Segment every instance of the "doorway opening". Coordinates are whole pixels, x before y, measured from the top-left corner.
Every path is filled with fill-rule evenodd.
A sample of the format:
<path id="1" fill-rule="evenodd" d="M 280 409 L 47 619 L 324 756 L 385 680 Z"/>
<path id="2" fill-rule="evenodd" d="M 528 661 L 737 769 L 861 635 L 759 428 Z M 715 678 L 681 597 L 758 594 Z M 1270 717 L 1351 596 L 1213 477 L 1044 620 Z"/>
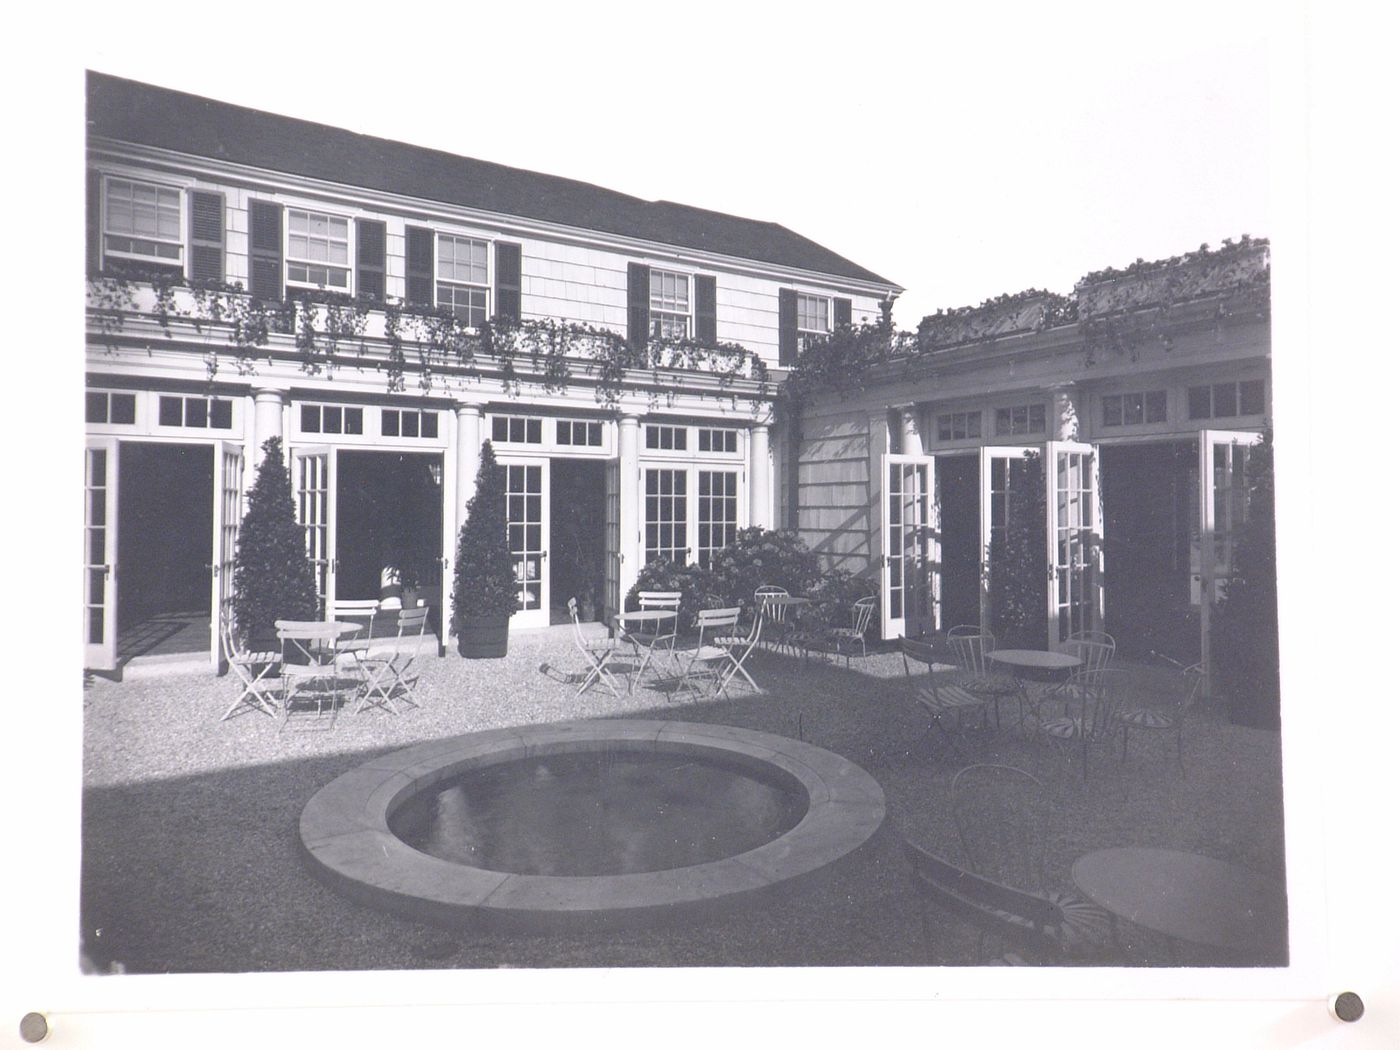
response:
<path id="1" fill-rule="evenodd" d="M 380 600 L 384 595 L 386 569 L 397 570 L 398 586 L 404 592 L 414 592 L 420 601 L 435 611 L 429 618 L 430 629 L 436 625 L 443 603 L 443 499 L 441 454 L 341 450 L 337 455 L 335 560 L 335 597 L 337 601 Z"/>
<path id="2" fill-rule="evenodd" d="M 606 461 L 591 459 L 569 459 L 553 458 L 550 462 L 550 553 L 549 562 L 550 624 L 570 623 L 567 605 L 570 596 L 578 599 L 581 622 L 594 622 L 604 619 Z"/>
<path id="3" fill-rule="evenodd" d="M 941 567 L 940 600 L 940 623 L 943 632 L 956 625 L 979 624 L 981 618 L 979 475 L 979 460 L 975 454 L 937 457 L 936 485 L 939 504 Z"/>
<path id="4" fill-rule="evenodd" d="M 213 445 L 122 442 L 119 459 L 117 558 L 121 581 L 117 591 L 118 661 L 136 657 L 209 652 L 211 634 L 211 559 L 214 508 L 214 452 Z"/>
<path id="5" fill-rule="evenodd" d="M 1145 659 L 1152 650 L 1190 665 L 1200 658 L 1200 615 L 1191 593 L 1191 546 L 1198 529 L 1196 442 L 1185 440 L 1101 447 L 1105 550 L 1105 627 L 1115 638 L 1119 654 Z"/>

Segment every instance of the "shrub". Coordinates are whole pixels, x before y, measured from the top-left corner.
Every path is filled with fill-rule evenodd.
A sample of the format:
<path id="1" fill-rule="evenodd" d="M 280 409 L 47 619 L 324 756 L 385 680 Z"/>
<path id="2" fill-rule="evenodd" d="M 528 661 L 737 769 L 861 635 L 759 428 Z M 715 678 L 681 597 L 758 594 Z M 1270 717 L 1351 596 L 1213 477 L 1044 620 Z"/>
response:
<path id="1" fill-rule="evenodd" d="M 696 613 L 702 609 L 726 607 L 729 603 L 725 595 L 718 590 L 717 581 L 713 573 L 694 564 L 682 565 L 667 559 L 655 559 L 642 568 L 636 583 L 626 596 L 625 609 L 632 610 L 639 608 L 638 594 L 642 591 L 678 591 L 681 595 L 679 626 L 685 629 L 693 626 Z"/>
<path id="2" fill-rule="evenodd" d="M 451 630 L 459 635 L 466 620 L 488 617 L 506 619 L 519 608 L 518 586 L 508 536 L 505 488 L 505 469 L 497 463 L 490 440 L 483 443 L 475 493 L 468 505 L 467 518 L 459 534 L 451 599 Z"/>
<path id="3" fill-rule="evenodd" d="M 992 630 L 1002 646 L 1043 648 L 1047 635 L 1045 478 L 1039 453 L 1027 452 L 1023 460 L 1009 462 L 1009 516 L 1005 528 L 1001 529 L 988 547 L 988 595 Z"/>
<path id="4" fill-rule="evenodd" d="M 852 608 L 858 599 L 877 593 L 877 589 L 869 579 L 856 577 L 845 570 L 837 569 L 823 574 L 817 583 L 808 593 L 813 599 L 810 616 L 826 627 L 849 627 L 851 623 Z M 878 630 L 879 623 L 878 616 L 873 616 L 866 631 Z"/>
<path id="5" fill-rule="evenodd" d="M 761 585 L 776 585 L 793 594 L 808 594 L 822 577 L 818 558 L 795 533 L 751 527 L 739 530 L 733 543 L 716 553 L 712 562 L 712 571 L 716 581 L 716 589 L 728 605 L 752 604 L 754 591 Z"/>
<path id="6" fill-rule="evenodd" d="M 1248 492 L 1247 516 L 1235 554 L 1235 574 L 1226 587 L 1211 624 L 1213 662 L 1227 694 L 1231 720 L 1238 724 L 1260 728 L 1278 728 L 1280 719 L 1280 687 L 1276 548 L 1272 440 L 1267 431 L 1262 442 L 1251 450 L 1247 466 Z"/>
<path id="7" fill-rule="evenodd" d="M 318 617 L 318 600 L 314 570 L 307 553 L 305 532 L 296 520 L 289 474 L 283 457 L 281 439 L 273 437 L 263 444 L 264 455 L 248 497 L 248 509 L 240 528 L 234 562 L 233 599 L 235 621 L 245 640 L 274 638 L 276 619 L 312 620 Z"/>

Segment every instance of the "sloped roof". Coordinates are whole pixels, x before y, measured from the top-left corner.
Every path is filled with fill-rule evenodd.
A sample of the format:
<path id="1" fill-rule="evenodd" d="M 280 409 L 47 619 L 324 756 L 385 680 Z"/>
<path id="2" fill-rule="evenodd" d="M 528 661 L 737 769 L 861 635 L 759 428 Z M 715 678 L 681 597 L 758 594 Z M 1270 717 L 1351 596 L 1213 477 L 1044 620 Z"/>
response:
<path id="1" fill-rule="evenodd" d="M 896 287 L 890 281 L 777 224 L 753 220 L 666 201 L 647 201 L 580 181 L 520 169 L 282 116 L 90 71 L 87 75 L 87 124 L 89 134 L 262 168 L 486 211 L 539 220 Z"/>

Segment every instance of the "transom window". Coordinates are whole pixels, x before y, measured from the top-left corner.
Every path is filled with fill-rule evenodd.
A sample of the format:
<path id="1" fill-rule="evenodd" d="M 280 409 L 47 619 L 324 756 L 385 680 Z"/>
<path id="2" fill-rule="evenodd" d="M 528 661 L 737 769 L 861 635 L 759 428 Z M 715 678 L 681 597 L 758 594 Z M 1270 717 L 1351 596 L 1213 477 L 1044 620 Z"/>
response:
<path id="1" fill-rule="evenodd" d="M 1105 427 L 1125 426 L 1166 422 L 1167 415 L 1165 390 L 1107 395 L 1102 397 L 1103 423 Z"/>
<path id="2" fill-rule="evenodd" d="M 177 189 L 128 179 L 108 178 L 105 184 L 104 231 L 104 255 L 137 260 L 168 266 L 180 266 L 183 262 L 181 194 Z"/>
<path id="3" fill-rule="evenodd" d="M 602 447 L 602 425 L 600 421 L 573 420 L 556 420 L 556 444 L 568 446 L 587 446 Z"/>
<path id="4" fill-rule="evenodd" d="M 650 312 L 652 336 L 666 338 L 686 338 L 689 333 L 690 310 L 689 277 L 684 274 L 652 269 L 650 275 Z"/>
<path id="5" fill-rule="evenodd" d="M 288 209 L 287 262 L 287 281 L 291 283 L 349 290 L 349 223 L 347 219 L 326 214 L 295 209 Z"/>
<path id="6" fill-rule="evenodd" d="M 699 428 L 697 433 L 698 441 L 698 450 L 702 452 L 714 452 L 733 453 L 737 451 L 738 445 L 737 431 L 731 428 Z"/>
<path id="7" fill-rule="evenodd" d="M 164 426 L 209 429 L 232 429 L 232 403 L 229 399 L 194 397 L 160 396 L 158 407 L 158 424 Z"/>
<path id="8" fill-rule="evenodd" d="M 945 413 L 937 415 L 938 440 L 942 442 L 973 439 L 980 439 L 982 414 L 980 411 Z"/>
<path id="9" fill-rule="evenodd" d="M 1265 411 L 1265 388 L 1263 379 L 1209 385 L 1193 386 L 1188 389 L 1188 418 L 1197 419 L 1227 418 L 1250 415 L 1263 415 Z"/>
<path id="10" fill-rule="evenodd" d="M 363 409 L 359 407 L 332 405 L 304 404 L 300 410 L 301 431 L 305 433 L 348 434 L 359 435 L 363 433 Z"/>
<path id="11" fill-rule="evenodd" d="M 710 568 L 715 553 L 733 543 L 736 537 L 738 516 L 737 471 L 698 471 L 698 478 L 697 559 L 702 568 Z"/>
<path id="12" fill-rule="evenodd" d="M 438 435 L 438 413 L 433 411 L 403 410 L 386 408 L 381 410 L 381 435 L 386 436 L 436 439 Z"/>
<path id="13" fill-rule="evenodd" d="M 542 420 L 537 417 L 509 416 L 493 416 L 492 421 L 492 441 L 499 443 L 542 444 Z"/>
<path id="14" fill-rule="evenodd" d="M 673 426 L 648 424 L 645 429 L 645 445 L 646 449 L 667 450 L 685 450 L 687 446 L 687 428 L 680 426 Z"/>
<path id="15" fill-rule="evenodd" d="M 827 335 L 830 331 L 830 300 L 824 297 L 797 294 L 796 299 L 798 340 L 800 349 L 805 349 L 815 338 Z"/>
<path id="16" fill-rule="evenodd" d="M 1044 404 L 1033 404 L 995 409 L 995 435 L 1006 436 L 1044 433 L 1046 428 L 1046 410 Z"/>
<path id="17" fill-rule="evenodd" d="M 85 418 L 87 423 L 112 424 L 135 424 L 136 403 L 135 394 L 98 391 L 91 391 L 86 394 L 86 407 Z"/>
<path id="18" fill-rule="evenodd" d="M 685 564 L 688 559 L 687 528 L 687 488 L 688 472 L 683 469 L 648 469 L 645 473 L 645 558 L 648 563 L 659 559 Z"/>
<path id="19" fill-rule="evenodd" d="M 489 283 L 488 272 L 488 244 L 484 241 L 440 233 L 437 236 L 437 301 L 439 306 L 449 310 L 470 327 L 480 327 L 487 320 Z"/>

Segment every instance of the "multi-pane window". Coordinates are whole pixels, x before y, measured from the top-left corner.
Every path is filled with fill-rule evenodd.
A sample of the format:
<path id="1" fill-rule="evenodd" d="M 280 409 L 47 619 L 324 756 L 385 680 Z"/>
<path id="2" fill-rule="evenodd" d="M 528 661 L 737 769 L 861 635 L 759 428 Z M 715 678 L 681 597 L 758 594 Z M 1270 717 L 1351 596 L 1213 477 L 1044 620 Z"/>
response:
<path id="1" fill-rule="evenodd" d="M 229 399 L 194 397 L 160 396 L 158 407 L 158 422 L 160 426 L 180 427 L 204 429 L 232 429 L 232 403 Z"/>
<path id="2" fill-rule="evenodd" d="M 305 433 L 346 434 L 358 435 L 363 433 L 363 409 L 359 407 L 332 405 L 304 404 L 300 408 L 301 431 Z"/>
<path id="3" fill-rule="evenodd" d="M 556 444 L 567 446 L 589 446 L 600 447 L 602 443 L 602 425 L 600 421 L 573 420 L 556 420 Z"/>
<path id="4" fill-rule="evenodd" d="M 542 466 L 538 465 L 510 465 L 506 467 L 507 531 L 521 605 L 524 610 L 540 609 L 541 605 L 544 562 Z"/>
<path id="5" fill-rule="evenodd" d="M 698 561 L 701 567 L 708 569 L 715 553 L 732 543 L 736 536 L 738 516 L 737 471 L 698 471 L 698 490 L 697 543 Z"/>
<path id="6" fill-rule="evenodd" d="M 1147 392 L 1105 395 L 1102 399 L 1103 423 L 1104 427 L 1127 426 L 1166 422 L 1166 391 L 1159 390 Z"/>
<path id="7" fill-rule="evenodd" d="M 509 416 L 494 416 L 492 420 L 492 441 L 499 443 L 542 444 L 542 420 L 537 417 Z"/>
<path id="8" fill-rule="evenodd" d="M 486 321 L 488 314 L 488 244 L 484 241 L 440 233 L 437 237 L 437 305 L 449 310 L 469 327 L 478 328 Z"/>
<path id="9" fill-rule="evenodd" d="M 349 290 L 349 221 L 345 218 L 297 209 L 289 209 L 287 213 L 287 282 L 296 284 Z"/>
<path id="10" fill-rule="evenodd" d="M 969 412 L 945 413 L 937 415 L 938 440 L 942 442 L 981 438 L 982 415 L 979 410 Z"/>
<path id="11" fill-rule="evenodd" d="M 645 562 L 661 559 L 683 564 L 687 561 L 687 471 L 683 469 L 647 469 L 645 475 Z"/>
<path id="12" fill-rule="evenodd" d="M 1188 418 L 1199 419 L 1226 418 L 1251 415 L 1261 415 L 1265 413 L 1265 388 L 1263 379 L 1188 387 Z"/>
<path id="13" fill-rule="evenodd" d="M 127 179 L 109 178 L 105 181 L 104 234 L 104 256 L 137 260 L 160 265 L 177 267 L 183 264 L 183 244 L 181 234 L 181 193 L 176 189 Z"/>
<path id="14" fill-rule="evenodd" d="M 385 436 L 436 439 L 438 435 L 438 413 L 433 411 L 386 409 L 381 409 L 381 434 Z"/>
<path id="15" fill-rule="evenodd" d="M 689 335 L 690 309 L 689 279 L 688 275 L 653 269 L 650 273 L 650 312 L 652 336 L 666 338 L 683 338 Z"/>
<path id="16" fill-rule="evenodd" d="M 804 349 L 816 338 L 826 336 L 830 331 L 830 300 L 824 297 L 797 294 L 796 299 L 797 323 L 799 349 Z"/>
<path id="17" fill-rule="evenodd" d="M 712 452 L 733 453 L 737 451 L 738 445 L 737 431 L 731 428 L 700 428 L 697 433 L 698 443 L 698 450 L 702 452 Z"/>
<path id="18" fill-rule="evenodd" d="M 682 426 L 672 426 L 648 424 L 645 429 L 645 445 L 646 449 L 665 450 L 685 450 L 687 446 L 687 429 Z"/>
<path id="19" fill-rule="evenodd" d="M 995 436 L 1012 436 L 1044 433 L 1046 428 L 1046 413 L 1045 404 L 1036 404 L 999 408 L 995 411 Z"/>
<path id="20" fill-rule="evenodd" d="M 95 391 L 86 393 L 86 422 L 104 424 L 134 424 L 136 408 L 135 395 L 128 393 L 114 393 Z"/>

